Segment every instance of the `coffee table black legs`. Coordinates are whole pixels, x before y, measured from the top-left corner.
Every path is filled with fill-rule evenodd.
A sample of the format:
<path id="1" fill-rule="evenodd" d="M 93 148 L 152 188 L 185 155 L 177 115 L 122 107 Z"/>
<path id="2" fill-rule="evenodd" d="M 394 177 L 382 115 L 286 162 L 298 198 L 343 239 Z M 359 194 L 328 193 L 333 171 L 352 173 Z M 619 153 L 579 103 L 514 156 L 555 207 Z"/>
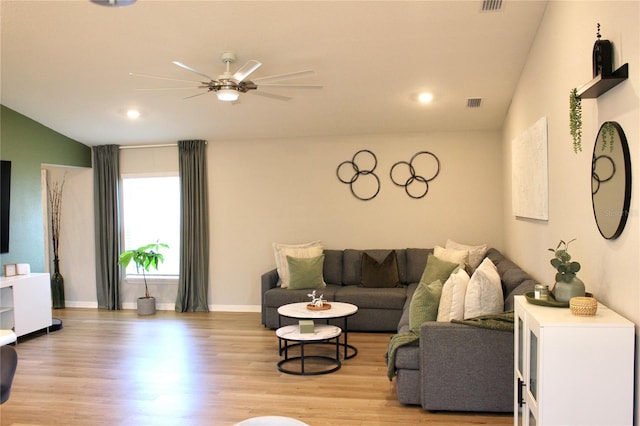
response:
<path id="1" fill-rule="evenodd" d="M 335 336 L 335 358 L 323 355 L 305 355 L 305 346 L 310 345 L 327 344 L 331 342 L 327 341 L 314 341 L 308 342 L 300 341 L 290 345 L 288 339 L 279 339 L 280 353 L 284 353 L 284 359 L 277 363 L 277 370 L 285 373 L 295 375 L 317 375 L 328 374 L 341 369 L 339 336 Z M 305 361 L 318 360 L 328 361 L 331 368 L 320 370 L 315 370 L 309 371 L 305 365 Z M 300 346 L 300 356 L 288 357 L 288 350 L 290 346 Z M 293 369 L 287 367 L 291 362 L 300 362 L 300 370 Z M 280 346 L 282 341 L 284 341 L 284 346 Z"/>

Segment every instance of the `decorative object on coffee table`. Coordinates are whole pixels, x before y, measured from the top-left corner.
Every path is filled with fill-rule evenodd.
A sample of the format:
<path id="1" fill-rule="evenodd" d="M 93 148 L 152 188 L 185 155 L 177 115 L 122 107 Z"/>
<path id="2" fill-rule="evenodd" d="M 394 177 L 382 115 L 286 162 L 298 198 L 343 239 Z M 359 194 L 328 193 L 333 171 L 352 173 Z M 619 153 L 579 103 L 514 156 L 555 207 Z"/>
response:
<path id="1" fill-rule="evenodd" d="M 576 239 L 566 242 L 561 239 L 555 249 L 549 247 L 549 251 L 553 252 L 554 256 L 550 261 L 551 265 L 557 270 L 555 277 L 556 282 L 553 291 L 555 299 L 559 302 L 567 302 L 573 297 L 585 297 L 585 284 L 575 275 L 581 268 L 580 263 L 571 260 L 571 256 L 568 252 L 568 245 Z"/>
<path id="2" fill-rule="evenodd" d="M 170 247 L 166 244 L 157 242 L 142 246 L 137 249 L 133 249 L 122 252 L 120 255 L 118 264 L 123 266 L 126 269 L 130 262 L 134 260 L 138 274 L 141 268 L 145 287 L 145 296 L 137 298 L 137 309 L 139 315 L 152 315 L 156 312 L 155 297 L 150 295 L 146 279 L 145 271 L 149 271 L 152 267 L 157 270 L 159 263 L 164 262 L 164 256 L 160 253 L 160 249 Z"/>
<path id="3" fill-rule="evenodd" d="M 312 299 L 310 303 L 307 305 L 307 309 L 312 310 L 327 310 L 331 308 L 331 304 L 327 303 L 323 298 L 324 295 L 316 296 L 316 290 L 313 290 L 312 293 L 306 295 Z"/>

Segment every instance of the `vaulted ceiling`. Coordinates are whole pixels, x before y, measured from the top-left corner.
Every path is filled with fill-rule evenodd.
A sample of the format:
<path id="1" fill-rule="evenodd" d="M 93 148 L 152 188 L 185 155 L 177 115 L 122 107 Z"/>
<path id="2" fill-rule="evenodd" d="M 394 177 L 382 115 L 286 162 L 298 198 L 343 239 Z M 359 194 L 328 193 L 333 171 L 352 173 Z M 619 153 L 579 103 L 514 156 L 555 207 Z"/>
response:
<path id="1" fill-rule="evenodd" d="M 187 138 L 223 140 L 488 129 L 500 129 L 545 8 L 546 1 L 503 0 L 498 10 L 484 11 L 482 0 L 462 1 L 289 1 L 139 0 L 133 6 L 117 8 L 99 6 L 87 0 L 1 0 L 1 103 L 65 135 L 89 145 L 168 143 Z M 286 83 L 323 85 L 322 89 L 269 88 L 268 92 L 292 98 L 285 101 L 250 92 L 242 94 L 237 105 L 219 101 L 213 93 L 183 99 L 203 91 L 177 81 L 130 76 L 130 72 L 198 82 L 203 78 L 171 63 L 177 60 L 215 78 L 226 69 L 219 56 L 226 51 L 234 52 L 238 60 L 230 66 L 232 72 L 251 58 L 263 63 L 249 79 L 310 69 L 316 73 Z M 431 91 L 434 100 L 425 106 L 416 101 L 418 92 Z M 142 113 L 136 121 L 128 119 L 125 112 L 134 107 Z M 481 99 L 480 107 L 468 108 L 468 99 Z"/>

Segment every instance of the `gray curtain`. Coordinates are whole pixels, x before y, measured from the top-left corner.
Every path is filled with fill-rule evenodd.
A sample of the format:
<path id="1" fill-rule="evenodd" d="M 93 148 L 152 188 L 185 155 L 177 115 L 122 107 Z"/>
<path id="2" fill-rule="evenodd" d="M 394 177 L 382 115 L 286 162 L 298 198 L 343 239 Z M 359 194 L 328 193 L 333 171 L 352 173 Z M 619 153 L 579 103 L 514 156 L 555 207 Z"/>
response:
<path id="1" fill-rule="evenodd" d="M 208 312 L 209 250 L 208 194 L 207 187 L 206 152 L 206 141 L 200 140 L 186 140 L 178 142 L 179 160 L 179 170 L 181 185 L 181 203 L 180 272 L 175 310 L 179 312 L 194 312 L 199 311 Z"/>
<path id="2" fill-rule="evenodd" d="M 96 284 L 98 307 L 103 309 L 114 310 L 121 309 L 120 294 L 120 268 L 118 264 L 120 245 L 119 180 L 119 147 L 114 145 L 93 146 L 94 194 L 96 277 Z"/>

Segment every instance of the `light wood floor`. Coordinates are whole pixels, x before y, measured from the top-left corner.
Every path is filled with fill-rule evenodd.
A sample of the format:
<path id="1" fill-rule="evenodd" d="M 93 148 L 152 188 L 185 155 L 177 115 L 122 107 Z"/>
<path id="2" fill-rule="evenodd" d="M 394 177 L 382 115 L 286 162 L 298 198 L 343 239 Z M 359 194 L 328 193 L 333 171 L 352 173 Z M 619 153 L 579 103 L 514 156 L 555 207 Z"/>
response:
<path id="1" fill-rule="evenodd" d="M 349 341 L 359 349 L 358 356 L 344 362 L 340 371 L 322 376 L 294 376 L 278 372 L 275 365 L 280 359 L 274 331 L 263 328 L 258 313 L 198 313 L 180 314 L 164 311 L 150 317 L 138 317 L 134 311 L 111 312 L 92 309 L 54 310 L 53 316 L 63 320 L 63 330 L 21 339 L 16 347 L 19 355 L 19 364 L 10 399 L 0 407 L 1 425 L 130 425 L 143 426 L 166 425 L 231 425 L 244 419 L 259 416 L 290 416 L 312 425 L 394 425 L 417 424 L 442 425 L 510 425 L 514 421 L 511 415 L 447 413 L 429 413 L 418 407 L 403 406 L 397 401 L 394 386 L 386 377 L 384 355 L 390 334 L 349 333 Z"/>

